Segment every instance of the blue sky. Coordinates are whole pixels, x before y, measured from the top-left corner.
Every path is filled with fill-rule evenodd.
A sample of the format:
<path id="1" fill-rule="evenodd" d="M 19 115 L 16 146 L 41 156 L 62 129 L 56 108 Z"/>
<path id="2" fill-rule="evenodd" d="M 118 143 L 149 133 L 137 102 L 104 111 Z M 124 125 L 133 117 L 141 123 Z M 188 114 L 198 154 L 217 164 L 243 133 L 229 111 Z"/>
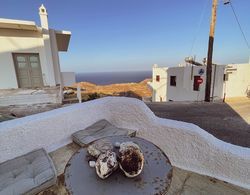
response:
<path id="1" fill-rule="evenodd" d="M 72 35 L 68 52 L 60 53 L 60 59 L 62 71 L 89 72 L 98 72 L 150 70 L 153 64 L 156 63 L 162 66 L 174 66 L 182 62 L 185 57 L 189 55 L 196 55 L 197 60 L 202 60 L 207 54 L 207 47 L 212 0 L 98 0 L 72 0 L 68 1 L 60 0 L 1 0 L 0 13 L 0 17 L 35 21 L 40 26 L 38 8 L 42 2 L 48 10 L 49 18 L 49 26 L 54 29 L 67 30 L 71 31 Z M 250 54 L 235 20 L 231 8 L 228 6 L 223 5 L 223 1 L 219 0 L 216 30 L 215 32 L 214 55 L 214 62 L 223 64 L 247 62 Z M 235 9 L 247 39 L 250 41 L 250 0 L 232 0 Z M 190 52 L 194 38 L 197 37 L 192 51 Z M 203 12 L 204 14 L 203 20 L 200 19 Z"/>

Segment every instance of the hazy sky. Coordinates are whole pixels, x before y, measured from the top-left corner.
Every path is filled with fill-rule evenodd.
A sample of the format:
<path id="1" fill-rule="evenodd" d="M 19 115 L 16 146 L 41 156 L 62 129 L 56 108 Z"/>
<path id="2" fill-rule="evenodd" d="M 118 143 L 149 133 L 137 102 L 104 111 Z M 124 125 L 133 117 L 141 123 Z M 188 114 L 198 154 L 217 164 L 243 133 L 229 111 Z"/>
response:
<path id="1" fill-rule="evenodd" d="M 89 72 L 117 71 L 138 70 L 151 70 L 152 64 L 156 63 L 162 66 L 174 66 L 182 62 L 185 57 L 191 54 L 200 60 L 207 55 L 207 47 L 212 0 L 67 0 L 1 0 L 0 13 L 0 17 L 35 21 L 40 26 L 38 8 L 42 2 L 47 9 L 49 16 L 49 26 L 54 29 L 67 30 L 71 31 L 72 35 L 68 52 L 60 53 L 60 59 L 62 71 Z M 234 63 L 247 62 L 250 54 L 235 20 L 230 6 L 223 5 L 223 1 L 219 0 L 216 31 L 215 33 L 214 54 L 214 62 L 219 63 Z M 231 0 L 247 38 L 250 42 L 250 0 Z M 197 38 L 191 53 L 192 43 L 196 36 Z M 204 16 L 201 23 L 202 12 Z"/>

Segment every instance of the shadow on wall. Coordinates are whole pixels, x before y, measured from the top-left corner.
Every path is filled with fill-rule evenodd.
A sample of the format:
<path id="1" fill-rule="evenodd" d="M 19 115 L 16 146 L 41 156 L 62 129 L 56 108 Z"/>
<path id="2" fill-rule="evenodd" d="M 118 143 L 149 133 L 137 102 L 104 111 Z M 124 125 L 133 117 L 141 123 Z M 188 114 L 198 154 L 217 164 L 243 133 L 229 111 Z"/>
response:
<path id="1" fill-rule="evenodd" d="M 27 50 L 35 50 L 41 47 L 37 46 L 37 42 L 36 41 L 30 44 L 29 46 L 20 44 L 20 43 L 24 42 L 20 39 L 18 40 L 20 41 L 16 41 L 18 38 L 42 38 L 42 32 L 38 31 L 23 30 L 19 30 L 11 29 L 12 30 L 5 29 L 1 29 L 0 33 L 0 37 L 4 38 L 6 43 L 8 43 L 8 47 L 1 48 L 0 52 L 1 54 L 5 52 L 10 53 L 8 52 Z"/>
<path id="2" fill-rule="evenodd" d="M 246 147 L 250 147 L 250 108 L 250 99 L 245 100 L 247 101 L 241 102 L 237 101 L 233 103 L 219 103 L 189 102 L 191 103 L 183 102 L 177 102 L 155 103 L 147 103 L 148 107 L 158 116 L 164 118 L 176 120 L 183 121 L 195 124 L 202 128 L 216 137 L 220 139 L 229 143 Z M 246 117 L 248 120 L 247 122 Z"/>
<path id="3" fill-rule="evenodd" d="M 249 84 L 246 90 L 247 97 L 250 98 L 250 86 Z"/>
<path id="4" fill-rule="evenodd" d="M 12 29 L 11 30 L 7 29 L 1 29 L 0 34 L 0 45 L 5 45 L 5 47 L 0 48 L 0 60 L 1 58 L 0 64 L 1 68 L 0 75 L 1 81 L 0 85 L 0 89 L 18 88 L 18 82 L 16 76 L 16 72 L 14 63 L 12 55 L 14 53 L 32 53 L 39 54 L 41 68 L 42 70 L 42 77 L 44 86 L 49 86 L 52 82 L 54 77 L 52 67 L 48 67 L 44 64 L 48 64 L 44 48 L 44 41 L 42 37 L 42 33 L 39 31 L 18 30 Z"/>
<path id="5" fill-rule="evenodd" d="M 165 83 L 157 87 L 152 87 L 153 92 L 152 95 L 153 96 L 155 96 L 155 101 L 159 101 L 162 102 L 167 101 L 166 96 L 167 98 L 167 90 L 166 92 L 167 88 L 167 83 Z M 162 90 L 161 89 L 165 89 L 162 91 L 164 91 L 164 95 L 160 96 L 162 95 L 157 94 L 157 90 L 158 92 Z"/>

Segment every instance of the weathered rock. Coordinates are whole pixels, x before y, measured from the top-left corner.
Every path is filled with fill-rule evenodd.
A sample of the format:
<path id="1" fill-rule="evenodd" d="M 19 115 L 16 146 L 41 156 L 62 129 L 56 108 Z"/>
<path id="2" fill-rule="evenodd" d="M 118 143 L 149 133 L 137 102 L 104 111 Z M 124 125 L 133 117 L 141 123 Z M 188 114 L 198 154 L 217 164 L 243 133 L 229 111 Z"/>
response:
<path id="1" fill-rule="evenodd" d="M 103 153 L 106 153 L 108 151 L 112 151 L 113 147 L 112 143 L 110 141 L 103 139 L 101 140 L 99 140 L 90 145 L 87 150 L 88 150 L 88 153 L 92 156 L 96 158 L 98 158 L 99 155 Z"/>
<path id="2" fill-rule="evenodd" d="M 101 154 L 98 158 L 95 165 L 97 175 L 101 178 L 104 179 L 108 177 L 110 175 L 118 168 L 118 163 L 117 158 L 115 153 L 111 151 L 107 151 L 105 154 Z"/>
<path id="3" fill-rule="evenodd" d="M 143 168 L 144 164 L 144 157 L 142 152 L 139 146 L 136 144 L 132 142 L 125 142 L 121 143 L 119 151 L 119 166 L 120 168 L 124 173 L 127 177 L 135 177 L 140 174 Z"/>

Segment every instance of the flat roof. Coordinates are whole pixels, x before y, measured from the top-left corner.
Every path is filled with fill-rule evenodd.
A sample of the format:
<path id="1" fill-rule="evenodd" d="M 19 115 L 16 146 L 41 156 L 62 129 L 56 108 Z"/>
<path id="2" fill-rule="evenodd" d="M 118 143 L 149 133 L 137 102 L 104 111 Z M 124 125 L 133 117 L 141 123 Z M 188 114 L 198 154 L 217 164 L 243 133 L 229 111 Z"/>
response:
<path id="1" fill-rule="evenodd" d="M 0 28 L 9 29 L 28 30 L 35 31 L 41 30 L 41 27 L 38 27 L 34 21 L 17 20 L 11 19 L 0 18 Z M 56 39 L 57 43 L 58 51 L 67 51 L 68 49 L 71 33 L 70 31 L 60 30 L 53 30 L 55 31 Z"/>
<path id="2" fill-rule="evenodd" d="M 19 20 L 10 19 L 0 18 L 0 28 L 13 29 L 27 30 L 31 30 L 35 31 L 38 30 L 38 27 L 37 27 L 35 22 L 31 21 Z"/>
<path id="3" fill-rule="evenodd" d="M 71 35 L 71 32 L 70 31 L 66 31 L 62 30 L 63 31 L 57 30 L 55 30 L 56 39 L 57 43 L 58 51 L 67 51 L 68 49 L 70 39 Z"/>

